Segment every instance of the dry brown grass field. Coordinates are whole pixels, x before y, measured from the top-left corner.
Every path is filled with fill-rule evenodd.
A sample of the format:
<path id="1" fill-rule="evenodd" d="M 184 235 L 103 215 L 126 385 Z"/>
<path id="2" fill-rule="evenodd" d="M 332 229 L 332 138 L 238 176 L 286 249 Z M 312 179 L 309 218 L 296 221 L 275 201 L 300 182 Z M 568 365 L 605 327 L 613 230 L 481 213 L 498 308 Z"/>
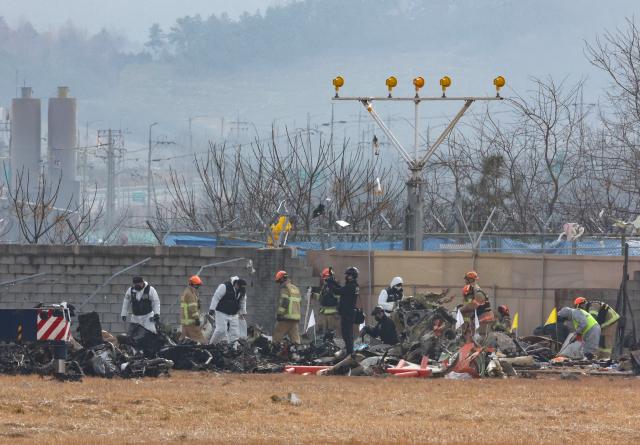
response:
<path id="1" fill-rule="evenodd" d="M 284 375 L 239 375 L 174 372 L 170 378 L 131 380 L 85 378 L 81 383 L 62 383 L 34 376 L 0 376 L 0 443 L 23 444 L 100 444 L 169 443 L 182 444 L 229 443 L 252 444 L 294 443 L 336 443 L 369 444 L 375 443 L 532 444 L 640 443 L 640 379 L 596 377 L 567 381 L 556 378 L 460 381 L 389 378 L 296 376 Z M 303 400 L 300 406 L 272 401 L 271 395 L 285 397 L 291 391 Z"/>

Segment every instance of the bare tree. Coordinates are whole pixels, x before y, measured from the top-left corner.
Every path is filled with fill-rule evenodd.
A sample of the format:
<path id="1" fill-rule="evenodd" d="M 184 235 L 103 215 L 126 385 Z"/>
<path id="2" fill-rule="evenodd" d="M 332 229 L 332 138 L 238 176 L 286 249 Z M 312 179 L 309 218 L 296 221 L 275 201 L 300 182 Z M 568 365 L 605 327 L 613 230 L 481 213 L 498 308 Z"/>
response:
<path id="1" fill-rule="evenodd" d="M 58 199 L 62 180 L 61 176 L 51 184 L 43 173 L 35 178 L 31 177 L 28 171 L 22 170 L 15 172 L 14 180 L 10 181 L 5 166 L 5 177 L 9 185 L 7 191 L 13 214 L 15 218 L 23 240 L 29 244 L 50 243 L 58 243 L 67 244 L 75 242 L 81 243 L 83 239 L 96 225 L 100 219 L 102 208 L 96 208 L 96 192 L 90 200 L 80 199 L 76 204 L 74 196 L 70 197 L 68 202 L 58 203 Z"/>
<path id="2" fill-rule="evenodd" d="M 586 43 L 586 53 L 592 64 L 606 73 L 610 81 L 609 85 L 605 92 L 606 102 L 600 109 L 600 117 L 602 129 L 594 140 L 593 164 L 604 200 L 602 207 L 611 218 L 625 219 L 636 216 L 640 210 L 640 179 L 637 173 L 640 169 L 640 32 L 633 18 L 627 20 L 624 28 L 606 32 L 593 43 Z"/>

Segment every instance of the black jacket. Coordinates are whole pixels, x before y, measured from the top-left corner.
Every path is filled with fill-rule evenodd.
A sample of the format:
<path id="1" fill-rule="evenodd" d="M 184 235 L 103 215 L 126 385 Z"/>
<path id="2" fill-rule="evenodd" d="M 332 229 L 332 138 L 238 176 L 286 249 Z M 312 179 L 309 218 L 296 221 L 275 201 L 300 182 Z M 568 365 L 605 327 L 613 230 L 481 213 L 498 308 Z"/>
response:
<path id="1" fill-rule="evenodd" d="M 331 289 L 335 294 L 340 296 L 338 307 L 338 312 L 342 318 L 353 318 L 359 294 L 359 288 L 357 280 L 347 281 L 344 286 L 340 286 L 335 280 L 327 280 L 327 283 Z"/>
<path id="2" fill-rule="evenodd" d="M 374 328 L 368 327 L 368 326 L 364 328 L 365 333 L 373 337 L 381 339 L 383 343 L 390 345 L 394 345 L 398 343 L 398 338 L 396 329 L 395 324 L 389 317 L 385 316 L 382 320 L 380 320 Z"/>

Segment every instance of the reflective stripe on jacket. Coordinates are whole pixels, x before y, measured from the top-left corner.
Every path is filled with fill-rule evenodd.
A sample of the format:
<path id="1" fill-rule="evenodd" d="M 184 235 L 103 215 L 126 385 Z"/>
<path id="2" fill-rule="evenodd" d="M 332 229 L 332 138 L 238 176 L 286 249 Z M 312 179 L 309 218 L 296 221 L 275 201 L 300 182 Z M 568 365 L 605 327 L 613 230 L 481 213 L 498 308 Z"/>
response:
<path id="1" fill-rule="evenodd" d="M 300 312 L 301 310 L 301 295 L 298 287 L 290 283 L 285 283 L 281 288 L 278 310 L 277 313 L 278 319 L 293 320 L 300 320 L 301 316 Z"/>
<path id="2" fill-rule="evenodd" d="M 338 313 L 337 306 L 332 306 L 328 307 L 321 307 L 320 309 L 320 313 L 324 315 L 333 315 Z"/>

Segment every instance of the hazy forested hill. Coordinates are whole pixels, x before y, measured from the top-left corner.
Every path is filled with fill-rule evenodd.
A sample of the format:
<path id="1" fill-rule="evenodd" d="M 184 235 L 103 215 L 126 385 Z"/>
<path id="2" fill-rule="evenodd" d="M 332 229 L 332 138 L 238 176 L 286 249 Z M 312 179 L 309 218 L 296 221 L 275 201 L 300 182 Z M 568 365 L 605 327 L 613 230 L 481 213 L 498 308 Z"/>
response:
<path id="1" fill-rule="evenodd" d="M 454 77 L 454 88 L 461 93 L 491 93 L 491 78 L 498 73 L 506 75 L 510 87 L 519 90 L 526 89 L 528 76 L 589 77 L 585 95 L 595 101 L 603 84 L 584 56 L 584 40 L 592 40 L 606 29 L 613 29 L 640 10 L 637 0 L 598 1 L 506 0 L 309 0 L 288 2 L 259 13 L 246 13 L 235 20 L 226 15 L 179 17 L 171 27 L 156 25 L 148 29 L 148 37 L 141 50 L 133 50 L 126 35 L 104 31 L 97 33 L 86 32 L 82 23 L 69 23 L 55 30 L 39 30 L 27 23 L 12 27 L 0 19 L 0 103 L 5 103 L 15 94 L 16 84 L 30 83 L 42 98 L 52 94 L 58 84 L 68 84 L 80 101 L 82 120 L 101 119 L 114 126 L 128 126 L 134 140 L 150 121 L 164 121 L 165 130 L 183 133 L 189 116 L 201 115 L 199 136 L 224 134 L 229 128 L 221 125 L 222 118 L 253 122 L 261 132 L 274 120 L 302 125 L 308 112 L 317 123 L 327 119 L 330 108 L 330 80 L 337 72 L 346 76 L 348 91 L 368 94 L 384 91 L 384 78 L 393 72 L 402 80 L 399 87 L 409 91 L 409 81 L 415 74 L 423 74 L 431 91 L 437 91 L 437 78 L 446 73 Z M 344 105 L 338 113 L 354 114 L 358 109 Z M 149 26 L 141 16 L 141 26 Z"/>

